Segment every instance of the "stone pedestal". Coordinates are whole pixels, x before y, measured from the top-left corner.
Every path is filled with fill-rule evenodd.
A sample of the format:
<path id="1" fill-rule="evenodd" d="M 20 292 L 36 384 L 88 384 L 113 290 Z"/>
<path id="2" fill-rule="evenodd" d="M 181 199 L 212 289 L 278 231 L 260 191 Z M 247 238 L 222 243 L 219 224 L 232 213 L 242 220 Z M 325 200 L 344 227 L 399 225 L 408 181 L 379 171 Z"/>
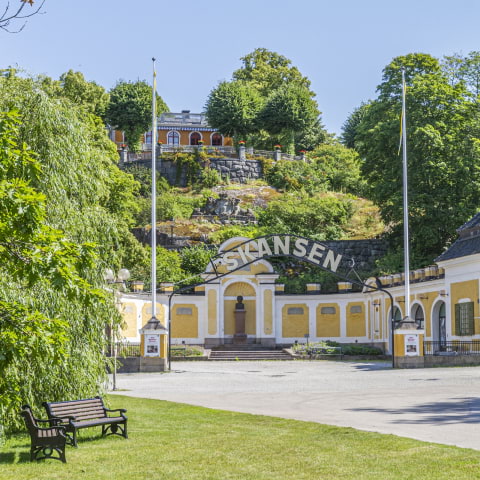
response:
<path id="1" fill-rule="evenodd" d="M 247 344 L 247 336 L 245 332 L 245 323 L 246 311 L 243 309 L 237 309 L 234 311 L 235 321 L 235 332 L 233 340 L 233 343 L 238 345 L 241 344 Z"/>

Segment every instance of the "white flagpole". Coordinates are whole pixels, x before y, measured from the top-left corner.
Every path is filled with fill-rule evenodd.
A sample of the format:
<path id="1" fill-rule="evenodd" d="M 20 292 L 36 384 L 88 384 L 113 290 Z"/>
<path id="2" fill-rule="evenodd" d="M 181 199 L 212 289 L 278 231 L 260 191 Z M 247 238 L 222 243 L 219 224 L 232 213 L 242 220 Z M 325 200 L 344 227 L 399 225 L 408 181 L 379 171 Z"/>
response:
<path id="1" fill-rule="evenodd" d="M 408 187 L 407 154 L 407 144 L 406 140 L 407 135 L 406 124 L 406 94 L 405 71 L 406 70 L 402 69 L 402 142 L 403 164 L 403 207 L 404 229 L 404 269 L 405 275 L 405 316 L 407 320 L 410 315 L 410 279 L 409 256 L 409 226 L 408 203 Z"/>
<path id="2" fill-rule="evenodd" d="M 152 313 L 152 319 L 156 319 L 156 292 L 157 288 L 156 269 L 156 189 L 156 138 L 157 134 L 156 97 L 156 81 L 155 58 L 152 57 L 153 67 L 152 107 L 152 134 L 151 138 L 152 146 L 152 166 L 151 164 L 152 177 L 151 196 L 152 194 L 151 205 L 151 278 L 152 300 L 152 305 L 151 309 Z"/>

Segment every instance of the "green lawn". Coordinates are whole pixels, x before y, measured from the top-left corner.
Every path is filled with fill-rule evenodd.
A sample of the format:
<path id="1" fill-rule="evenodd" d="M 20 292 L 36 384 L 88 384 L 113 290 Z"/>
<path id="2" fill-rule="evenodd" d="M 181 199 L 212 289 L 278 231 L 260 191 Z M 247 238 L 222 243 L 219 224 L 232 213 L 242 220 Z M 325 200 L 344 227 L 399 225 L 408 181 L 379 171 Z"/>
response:
<path id="1" fill-rule="evenodd" d="M 109 398 L 112 408 L 127 407 L 129 420 L 129 440 L 118 437 L 101 438 L 97 435 L 99 428 L 81 432 L 78 449 L 67 447 L 67 464 L 52 460 L 42 463 L 29 463 L 29 440 L 25 434 L 8 439 L 6 445 L 0 448 L 0 480 L 54 479 L 123 480 L 152 480 L 231 479 L 254 480 L 258 479 L 359 480 L 415 479 L 427 477 L 433 479 L 480 479 L 480 452 L 417 441 L 409 439 L 305 422 L 215 410 L 161 401 L 114 396 Z"/>

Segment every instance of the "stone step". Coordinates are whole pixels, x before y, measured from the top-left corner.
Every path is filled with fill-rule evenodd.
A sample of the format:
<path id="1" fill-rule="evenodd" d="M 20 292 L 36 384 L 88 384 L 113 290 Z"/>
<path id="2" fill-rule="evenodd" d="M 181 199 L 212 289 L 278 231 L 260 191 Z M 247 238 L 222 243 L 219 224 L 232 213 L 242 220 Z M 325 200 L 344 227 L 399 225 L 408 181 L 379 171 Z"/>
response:
<path id="1" fill-rule="evenodd" d="M 257 350 L 253 351 L 239 350 L 220 350 L 222 351 L 216 350 L 218 351 L 211 351 L 210 355 L 209 360 L 221 360 L 225 361 L 232 360 L 291 360 L 292 357 L 287 353 L 283 351 L 279 350 Z"/>

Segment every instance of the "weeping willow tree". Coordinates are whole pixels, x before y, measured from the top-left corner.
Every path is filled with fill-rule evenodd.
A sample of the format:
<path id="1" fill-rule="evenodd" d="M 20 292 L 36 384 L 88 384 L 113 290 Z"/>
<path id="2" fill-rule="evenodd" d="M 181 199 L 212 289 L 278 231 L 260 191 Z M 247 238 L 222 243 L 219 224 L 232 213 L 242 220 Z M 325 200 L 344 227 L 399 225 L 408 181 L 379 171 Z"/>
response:
<path id="1" fill-rule="evenodd" d="M 50 96 L 42 87 L 42 81 L 9 75 L 0 78 L 0 349 L 0 422 L 10 430 L 18 426 L 18 409 L 24 402 L 38 407 L 42 402 L 96 395 L 102 391 L 106 382 L 104 349 L 106 328 L 120 323 L 113 294 L 104 289 L 103 273 L 107 267 L 117 269 L 146 261 L 146 253 L 128 231 L 135 208 L 135 196 L 138 186 L 131 176 L 117 169 L 115 147 L 108 139 L 100 119 L 67 99 Z"/>

